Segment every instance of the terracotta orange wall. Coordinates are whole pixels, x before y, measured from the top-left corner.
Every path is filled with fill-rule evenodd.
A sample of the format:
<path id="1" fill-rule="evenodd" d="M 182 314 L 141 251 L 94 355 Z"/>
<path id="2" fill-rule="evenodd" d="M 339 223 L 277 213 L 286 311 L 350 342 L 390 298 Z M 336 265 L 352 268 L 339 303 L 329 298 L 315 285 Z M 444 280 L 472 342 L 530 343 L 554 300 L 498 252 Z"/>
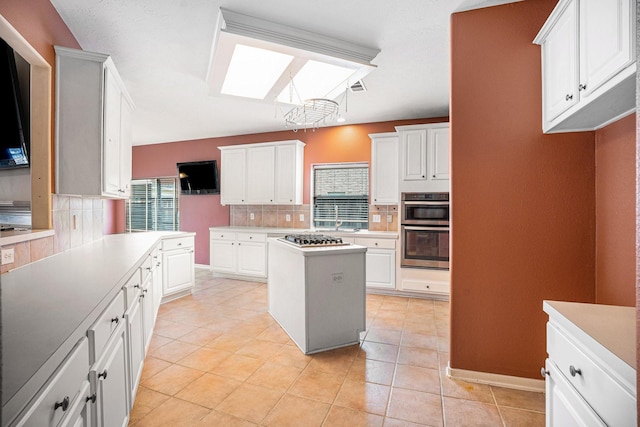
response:
<path id="1" fill-rule="evenodd" d="M 371 151 L 369 133 L 395 132 L 394 126 L 422 123 L 447 121 L 447 117 L 439 118 L 406 120 L 322 128 L 312 131 L 287 131 L 253 134 L 139 146 L 133 148 L 133 179 L 157 177 L 176 176 L 176 162 L 217 159 L 220 171 L 226 166 L 220 162 L 220 153 L 219 146 L 298 139 L 305 143 L 304 158 L 304 203 L 309 204 L 310 176 L 310 168 L 313 163 L 354 162 L 370 162 Z M 196 264 L 209 264 L 209 226 L 229 225 L 229 207 L 220 205 L 220 195 L 181 196 L 179 200 L 180 222 L 180 230 L 196 232 Z M 114 215 L 115 219 L 124 218 L 124 208 L 121 206 L 119 213 Z"/>
<path id="2" fill-rule="evenodd" d="M 540 48 L 531 42 L 558 1 L 552 0 L 529 0 L 521 2 L 452 15 L 451 173 L 451 195 L 452 223 L 450 364 L 453 368 L 539 379 L 546 355 L 545 344 L 546 314 L 541 310 L 544 299 L 590 302 L 595 301 L 595 177 L 594 132 L 544 135 L 541 129 L 541 95 Z"/>
<path id="3" fill-rule="evenodd" d="M 605 304 L 635 306 L 635 276 L 636 272 L 635 241 L 635 216 L 636 212 L 635 199 L 636 190 L 635 137 L 636 118 L 633 114 L 596 132 L 596 303 Z"/>

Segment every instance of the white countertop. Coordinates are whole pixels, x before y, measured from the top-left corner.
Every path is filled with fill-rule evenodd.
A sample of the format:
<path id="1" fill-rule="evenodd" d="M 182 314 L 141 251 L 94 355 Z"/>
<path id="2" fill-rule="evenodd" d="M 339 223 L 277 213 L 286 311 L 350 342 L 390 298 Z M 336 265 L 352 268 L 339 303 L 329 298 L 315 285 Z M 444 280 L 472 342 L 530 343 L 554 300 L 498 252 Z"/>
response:
<path id="1" fill-rule="evenodd" d="M 142 233 L 108 235 L 97 241 L 77 247 L 8 272 L 1 277 L 2 297 L 2 347 L 3 355 L 2 378 L 2 392 L 3 406 L 18 393 L 16 400 L 20 401 L 23 394 L 36 391 L 28 390 L 41 382 L 44 371 L 52 372 L 61 361 L 56 359 L 66 355 L 117 293 L 125 282 L 160 240 L 164 237 L 196 234 L 179 232 L 150 232 Z"/>
<path id="2" fill-rule="evenodd" d="M 277 244 L 289 250 L 300 253 L 304 256 L 319 256 L 339 253 L 344 254 L 349 253 L 366 252 L 367 248 L 366 247 L 354 244 L 353 244 L 322 246 L 317 246 L 301 247 L 295 244 L 293 244 L 283 239 L 272 237 L 268 239 L 269 244 Z"/>
<path id="3" fill-rule="evenodd" d="M 294 234 L 315 233 L 333 236 L 365 237 L 378 238 L 398 239 L 399 234 L 397 232 L 373 231 L 364 229 L 356 231 L 350 230 L 340 230 L 336 231 L 331 229 L 312 229 L 290 228 L 264 227 L 232 226 L 218 226 L 214 227 L 210 227 L 210 231 L 252 232 L 257 233 L 264 233 L 270 236 L 281 236 L 287 234 Z"/>
<path id="4" fill-rule="evenodd" d="M 557 301 L 543 301 L 544 311 L 550 315 L 560 316 L 573 324 L 635 370 L 636 366 L 636 312 L 635 307 L 629 307 Z"/>

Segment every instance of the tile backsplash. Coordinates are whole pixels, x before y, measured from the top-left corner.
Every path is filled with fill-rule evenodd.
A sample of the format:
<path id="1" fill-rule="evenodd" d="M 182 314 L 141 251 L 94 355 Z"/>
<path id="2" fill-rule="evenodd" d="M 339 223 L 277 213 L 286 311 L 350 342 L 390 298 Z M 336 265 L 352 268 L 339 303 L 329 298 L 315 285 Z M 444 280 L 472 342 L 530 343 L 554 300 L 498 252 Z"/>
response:
<path id="1" fill-rule="evenodd" d="M 10 270 L 23 266 L 52 255 L 99 239 L 103 237 L 103 200 L 98 198 L 85 198 L 77 196 L 54 195 L 52 197 L 52 209 L 53 223 L 55 234 L 51 236 L 4 246 L 3 248 L 14 248 L 14 262 L 0 267 L 0 273 L 4 273 Z"/>
<path id="2" fill-rule="evenodd" d="M 311 205 L 230 205 L 230 226 L 294 228 L 307 229 L 312 228 L 310 221 Z M 369 230 L 376 231 L 385 231 L 398 232 L 398 205 L 369 205 Z M 374 219 L 379 221 L 374 222 Z"/>

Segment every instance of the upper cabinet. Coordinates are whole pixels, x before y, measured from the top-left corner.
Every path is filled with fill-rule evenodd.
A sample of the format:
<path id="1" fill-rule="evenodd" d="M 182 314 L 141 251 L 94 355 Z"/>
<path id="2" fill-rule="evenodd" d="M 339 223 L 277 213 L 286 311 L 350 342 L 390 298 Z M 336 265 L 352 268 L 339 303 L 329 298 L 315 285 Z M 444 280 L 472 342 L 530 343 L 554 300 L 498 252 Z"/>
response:
<path id="1" fill-rule="evenodd" d="M 133 103 L 117 71 L 113 62 L 109 56 L 56 46 L 56 193 L 89 196 L 100 196 L 112 198 L 128 198 L 130 193 L 131 171 L 131 121 L 133 109 Z"/>
<path id="2" fill-rule="evenodd" d="M 399 192 L 449 192 L 449 122 L 432 124 L 400 126 L 395 128 L 398 132 L 400 165 L 399 176 Z"/>
<path id="3" fill-rule="evenodd" d="M 221 204 L 302 204 L 303 175 L 303 157 L 304 143 L 298 140 L 285 141 L 218 147 L 221 151 Z"/>
<path id="4" fill-rule="evenodd" d="M 399 188 L 398 181 L 399 175 L 398 171 L 399 165 L 398 155 L 399 151 L 398 136 L 396 132 L 386 133 L 370 134 L 371 142 L 371 204 L 395 204 L 399 203 Z"/>
<path id="5" fill-rule="evenodd" d="M 635 110 L 635 76 L 636 70 L 635 47 L 635 0 L 561 0 L 557 5 L 533 42 L 541 45 L 542 64 L 543 132 L 548 133 L 598 129 L 621 118 Z"/>

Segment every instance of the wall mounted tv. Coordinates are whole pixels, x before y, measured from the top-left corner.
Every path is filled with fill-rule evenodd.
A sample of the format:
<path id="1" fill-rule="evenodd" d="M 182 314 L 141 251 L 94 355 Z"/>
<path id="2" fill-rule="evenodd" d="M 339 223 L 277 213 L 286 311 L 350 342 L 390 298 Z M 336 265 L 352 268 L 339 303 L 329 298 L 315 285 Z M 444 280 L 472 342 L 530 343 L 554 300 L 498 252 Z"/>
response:
<path id="1" fill-rule="evenodd" d="M 216 160 L 177 163 L 177 168 L 180 181 L 181 194 L 188 195 L 219 194 L 220 189 L 217 164 Z"/>
<path id="2" fill-rule="evenodd" d="M 4 40 L 0 39 L 0 112 L 0 159 L 0 169 L 9 169 L 29 166 L 28 148 L 29 144 L 27 121 L 25 119 L 14 51 Z"/>

